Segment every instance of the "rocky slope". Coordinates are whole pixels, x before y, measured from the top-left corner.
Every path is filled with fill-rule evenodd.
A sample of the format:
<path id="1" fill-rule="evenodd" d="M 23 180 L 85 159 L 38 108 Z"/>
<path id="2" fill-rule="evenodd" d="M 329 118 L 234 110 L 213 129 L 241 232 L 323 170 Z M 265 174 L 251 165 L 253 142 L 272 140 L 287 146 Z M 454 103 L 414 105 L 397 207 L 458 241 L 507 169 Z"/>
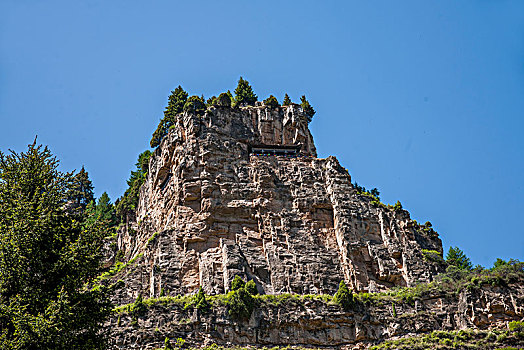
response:
<path id="1" fill-rule="evenodd" d="M 216 344 L 228 347 L 252 345 L 271 347 L 276 346 L 304 346 L 337 349 L 363 349 L 385 340 L 432 333 L 427 338 L 435 338 L 438 348 L 454 348 L 495 349 L 507 346 L 524 346 L 524 333 L 512 333 L 506 330 L 508 321 L 524 319 L 524 281 L 522 277 L 510 283 L 495 286 L 488 284 L 465 288 L 458 292 L 449 290 L 428 290 L 417 295 L 413 299 L 398 295 L 377 294 L 371 295 L 361 294 L 351 309 L 346 311 L 325 297 L 313 296 L 283 295 L 277 298 L 266 295 L 257 298 L 257 306 L 249 319 L 237 320 L 231 317 L 220 299 L 214 300 L 210 309 L 202 310 L 181 300 L 167 297 L 151 301 L 144 312 L 139 315 L 133 315 L 129 308 L 122 308 L 108 327 L 112 334 L 111 341 L 113 349 L 153 349 L 162 347 L 166 337 L 174 341 L 178 338 L 184 339 L 189 347 Z M 405 348 L 437 348 L 421 345 L 420 339 Z M 471 346 L 464 346 L 468 337 L 476 339 Z M 431 331 L 450 331 L 465 330 L 458 333 L 440 333 Z"/>
<path id="2" fill-rule="evenodd" d="M 245 280 L 254 280 L 261 294 L 295 293 L 300 294 L 334 294 L 340 280 L 345 280 L 354 290 L 371 292 L 384 290 L 394 286 L 409 286 L 419 282 L 429 282 L 438 271 L 438 267 L 424 260 L 422 249 L 442 252 L 441 241 L 432 229 L 423 229 L 411 219 L 407 211 L 381 205 L 368 196 L 357 193 L 347 172 L 334 157 L 318 159 L 305 115 L 299 105 L 274 108 L 260 106 L 239 108 L 211 107 L 202 115 L 183 113 L 151 157 L 146 182 L 141 188 L 136 220 L 119 231 L 118 246 L 130 263 L 113 275 L 113 280 L 122 279 L 123 287 L 114 296 L 118 304 L 133 302 L 139 293 L 147 297 L 194 293 L 201 285 L 207 294 L 226 293 L 233 278 L 238 274 Z M 267 155 L 264 148 L 282 155 Z"/>

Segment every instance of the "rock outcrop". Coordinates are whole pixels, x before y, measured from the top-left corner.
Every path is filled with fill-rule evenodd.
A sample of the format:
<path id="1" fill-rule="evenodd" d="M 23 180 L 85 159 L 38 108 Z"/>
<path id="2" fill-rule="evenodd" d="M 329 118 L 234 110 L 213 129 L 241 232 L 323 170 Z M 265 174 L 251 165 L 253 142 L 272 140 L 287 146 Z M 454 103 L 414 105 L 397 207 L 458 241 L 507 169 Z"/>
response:
<path id="1" fill-rule="evenodd" d="M 130 262 L 114 278 L 122 278 L 124 285 L 114 297 L 119 304 L 132 302 L 140 292 L 145 297 L 194 293 L 201 285 L 207 294 L 226 293 L 233 278 L 238 274 L 245 280 L 254 280 L 260 293 L 334 294 L 340 280 L 345 280 L 354 290 L 374 292 L 397 286 L 410 286 L 419 282 L 430 282 L 439 269 L 423 258 L 422 249 L 442 252 L 441 242 L 434 230 L 425 230 L 412 220 L 407 211 L 386 206 L 356 191 L 347 172 L 334 157 L 318 159 L 306 116 L 299 105 L 274 108 L 264 106 L 235 108 L 211 107 L 202 115 L 184 113 L 179 115 L 174 125 L 151 157 L 146 181 L 141 189 L 136 221 L 128 223 L 118 234 L 118 246 Z"/>
<path id="2" fill-rule="evenodd" d="M 357 302 L 351 310 L 345 312 L 339 305 L 312 297 L 288 296 L 275 302 L 261 300 L 259 305 L 247 320 L 240 321 L 232 319 L 228 314 L 226 307 L 215 304 L 211 310 L 202 311 L 194 307 L 188 307 L 176 300 L 161 299 L 149 306 L 144 314 L 134 320 L 131 314 L 124 312 L 107 326 L 112 331 L 111 342 L 113 349 L 159 349 L 166 338 L 173 339 L 181 338 L 187 341 L 187 345 L 198 347 L 203 345 L 216 344 L 228 347 L 253 345 L 269 347 L 278 346 L 302 346 L 335 349 L 363 349 L 387 339 L 425 334 L 436 330 L 447 331 L 469 329 L 474 332 L 498 327 L 505 331 L 508 321 L 524 319 L 524 285 L 521 279 L 508 285 L 494 287 L 488 284 L 476 289 L 465 289 L 458 293 L 441 292 L 431 292 L 412 302 L 393 301 L 385 295 L 374 300 Z M 524 334 L 508 343 L 488 332 L 482 338 L 490 335 L 492 339 L 485 340 L 488 346 L 479 345 L 467 348 L 484 349 L 499 349 L 505 345 L 524 346 Z M 455 344 L 452 348 L 466 348 Z"/>

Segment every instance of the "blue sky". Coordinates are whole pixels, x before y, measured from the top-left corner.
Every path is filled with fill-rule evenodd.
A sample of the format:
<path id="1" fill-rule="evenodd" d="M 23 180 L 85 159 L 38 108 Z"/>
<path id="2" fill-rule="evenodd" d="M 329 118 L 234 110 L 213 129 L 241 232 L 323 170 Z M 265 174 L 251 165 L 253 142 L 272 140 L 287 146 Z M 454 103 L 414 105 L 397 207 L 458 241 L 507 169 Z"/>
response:
<path id="1" fill-rule="evenodd" d="M 524 259 L 524 229 L 519 217 L 524 214 L 524 137 L 524 1 L 515 1 L 237 1 L 55 1 L 3 0 L 0 5 L 0 150 L 23 151 L 36 135 L 61 161 L 63 171 L 85 167 L 94 183 L 97 196 L 107 190 L 113 201 L 125 191 L 126 181 L 139 153 L 148 148 L 150 137 L 162 115 L 170 91 L 180 83 L 189 93 L 208 96 L 235 88 L 239 75 L 249 80 L 260 99 L 272 94 L 281 100 L 286 91 L 295 102 L 304 93 L 318 112 L 310 126 L 321 158 L 334 154 L 359 184 L 380 189 L 383 202 L 394 203 L 399 200 L 418 222 L 431 221 L 440 234 L 445 247 L 460 246 L 475 264 L 491 265 L 497 257 Z"/>

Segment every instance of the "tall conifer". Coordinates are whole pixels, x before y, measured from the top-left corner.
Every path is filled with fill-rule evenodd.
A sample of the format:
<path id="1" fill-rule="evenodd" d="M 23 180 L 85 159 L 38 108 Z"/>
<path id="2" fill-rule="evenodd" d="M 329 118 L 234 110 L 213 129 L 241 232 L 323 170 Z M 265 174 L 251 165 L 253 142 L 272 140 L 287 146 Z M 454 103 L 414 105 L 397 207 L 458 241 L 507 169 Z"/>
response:
<path id="1" fill-rule="evenodd" d="M 254 94 L 253 90 L 248 81 L 240 77 L 238 84 L 235 90 L 235 102 L 240 105 L 254 105 L 257 100 L 257 96 Z"/>

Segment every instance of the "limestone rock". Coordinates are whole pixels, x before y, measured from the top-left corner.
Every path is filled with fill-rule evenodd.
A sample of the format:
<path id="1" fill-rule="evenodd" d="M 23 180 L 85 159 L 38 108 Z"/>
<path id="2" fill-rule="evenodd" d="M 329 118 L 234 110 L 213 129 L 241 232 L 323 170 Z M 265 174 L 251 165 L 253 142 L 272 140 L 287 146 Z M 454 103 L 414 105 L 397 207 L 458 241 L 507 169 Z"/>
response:
<path id="1" fill-rule="evenodd" d="M 208 294 L 227 293 L 231 281 L 237 274 L 245 280 L 254 280 L 261 293 L 334 294 L 341 280 L 345 280 L 355 291 L 379 291 L 395 286 L 410 286 L 418 282 L 430 282 L 439 269 L 423 258 L 422 248 L 442 252 L 442 243 L 435 232 L 424 230 L 411 220 L 408 212 L 374 204 L 369 196 L 358 194 L 351 182 L 351 177 L 334 157 L 318 159 L 306 117 L 300 106 L 294 105 L 272 108 L 264 106 L 235 108 L 225 107 L 211 107 L 202 115 L 184 113 L 177 116 L 176 123 L 151 157 L 146 181 L 140 191 L 140 198 L 135 222 L 130 222 L 118 232 L 118 246 L 128 260 L 135 258 L 134 264 L 127 266 L 117 278 L 123 278 L 125 286 L 114 298 L 117 303 L 131 303 L 140 292 L 146 297 L 157 297 L 162 292 L 172 295 L 194 293 L 201 285 Z M 361 335 L 366 330 L 358 328 L 354 331 Z"/>

